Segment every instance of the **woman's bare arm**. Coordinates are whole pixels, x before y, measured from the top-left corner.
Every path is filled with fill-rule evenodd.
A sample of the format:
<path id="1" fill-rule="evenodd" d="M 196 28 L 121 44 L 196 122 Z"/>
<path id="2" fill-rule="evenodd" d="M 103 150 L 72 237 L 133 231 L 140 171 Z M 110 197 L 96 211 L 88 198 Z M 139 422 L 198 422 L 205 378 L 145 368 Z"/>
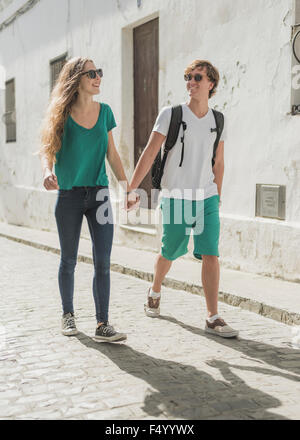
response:
<path id="1" fill-rule="evenodd" d="M 48 190 L 60 189 L 59 188 L 57 178 L 53 172 L 52 173 L 53 166 L 53 162 L 49 161 L 45 155 L 41 154 L 40 153 L 40 158 L 42 166 L 43 182 L 44 187 Z"/>
<path id="2" fill-rule="evenodd" d="M 129 186 L 127 178 L 118 152 L 115 146 L 114 140 L 113 138 L 112 131 L 108 132 L 108 143 L 107 158 L 111 168 L 118 181 L 121 185 L 122 186 L 124 191 L 127 192 L 129 191 Z"/>

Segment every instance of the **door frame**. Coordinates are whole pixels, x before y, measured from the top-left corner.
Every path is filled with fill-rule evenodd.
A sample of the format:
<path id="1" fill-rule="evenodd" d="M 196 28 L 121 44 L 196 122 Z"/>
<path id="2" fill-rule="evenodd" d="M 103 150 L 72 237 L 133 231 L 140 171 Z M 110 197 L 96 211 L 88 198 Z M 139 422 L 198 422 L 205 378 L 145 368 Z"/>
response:
<path id="1" fill-rule="evenodd" d="M 133 37 L 133 29 L 157 18 L 160 19 L 159 11 L 156 11 L 122 28 L 121 51 L 121 61 L 122 65 L 121 74 L 122 87 L 121 100 L 121 117 L 120 148 L 121 158 L 126 168 L 129 179 L 132 175 L 134 170 L 134 70 Z M 153 224 L 153 220 L 155 216 L 155 206 L 151 209 L 145 208 L 140 208 L 142 218 L 149 218 L 149 224 Z M 159 73 L 158 74 L 158 103 L 160 102 L 159 97 L 160 92 Z M 159 70 L 160 68 L 160 50 L 159 52 Z M 160 26 L 159 28 L 159 42 L 160 40 Z"/>

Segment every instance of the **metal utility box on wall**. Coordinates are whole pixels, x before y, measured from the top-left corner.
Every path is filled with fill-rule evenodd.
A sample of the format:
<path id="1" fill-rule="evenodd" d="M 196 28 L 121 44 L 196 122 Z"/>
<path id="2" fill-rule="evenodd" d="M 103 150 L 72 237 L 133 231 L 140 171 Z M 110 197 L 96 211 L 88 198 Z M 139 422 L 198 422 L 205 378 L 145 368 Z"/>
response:
<path id="1" fill-rule="evenodd" d="M 256 184 L 256 211 L 255 215 L 261 217 L 274 218 L 282 220 L 285 220 L 286 196 L 286 186 L 280 185 Z"/>

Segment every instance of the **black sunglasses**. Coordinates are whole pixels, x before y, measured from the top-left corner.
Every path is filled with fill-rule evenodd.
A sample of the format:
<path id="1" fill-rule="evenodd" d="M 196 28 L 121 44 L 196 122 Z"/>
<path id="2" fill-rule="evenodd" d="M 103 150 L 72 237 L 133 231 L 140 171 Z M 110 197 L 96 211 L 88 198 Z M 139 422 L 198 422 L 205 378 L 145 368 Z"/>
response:
<path id="1" fill-rule="evenodd" d="M 198 73 L 193 76 L 192 74 L 185 74 L 184 77 L 185 81 L 189 81 L 193 78 L 194 78 L 196 82 L 200 82 L 203 78 L 204 77 L 200 74 Z"/>
<path id="2" fill-rule="evenodd" d="M 82 72 L 82 75 L 87 74 L 90 79 L 94 79 L 96 78 L 96 74 L 97 74 L 101 77 L 103 77 L 103 71 L 100 67 L 100 69 L 92 70 L 90 70 L 86 72 Z"/>

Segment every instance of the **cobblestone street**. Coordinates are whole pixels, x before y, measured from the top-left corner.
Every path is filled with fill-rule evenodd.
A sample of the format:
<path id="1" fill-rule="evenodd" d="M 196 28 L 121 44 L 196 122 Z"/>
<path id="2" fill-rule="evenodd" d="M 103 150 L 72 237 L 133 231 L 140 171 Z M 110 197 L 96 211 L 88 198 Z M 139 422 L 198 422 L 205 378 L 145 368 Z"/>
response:
<path id="1" fill-rule="evenodd" d="M 230 324 L 240 330 L 240 339 L 225 339 L 204 334 L 205 302 L 201 296 L 164 287 L 160 319 L 150 319 L 144 315 L 143 308 L 148 282 L 112 271 L 111 286 L 110 323 L 128 334 L 128 342 L 119 344 L 96 343 L 93 339 L 96 324 L 92 288 L 93 266 L 85 263 L 77 263 L 75 278 L 75 312 L 79 335 L 70 338 L 61 335 L 61 308 L 57 277 L 60 256 L 0 237 L 1 248 L 0 361 L 0 419 L 222 419 L 300 419 L 300 351 L 292 347 L 292 327 L 235 307 L 220 303 L 220 314 Z"/>

